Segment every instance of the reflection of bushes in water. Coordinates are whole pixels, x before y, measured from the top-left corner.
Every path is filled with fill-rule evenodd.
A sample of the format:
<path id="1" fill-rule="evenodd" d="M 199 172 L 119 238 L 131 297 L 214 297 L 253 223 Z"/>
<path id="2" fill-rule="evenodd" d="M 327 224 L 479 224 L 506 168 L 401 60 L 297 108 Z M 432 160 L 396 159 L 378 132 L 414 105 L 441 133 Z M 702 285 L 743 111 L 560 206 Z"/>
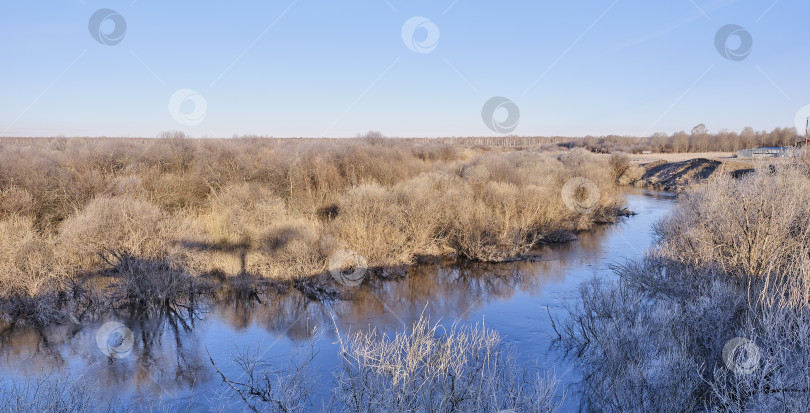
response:
<path id="1" fill-rule="evenodd" d="M 618 281 L 596 280 L 581 286 L 581 302 L 571 310 L 571 320 L 559 326 L 562 345 L 578 357 L 586 379 L 584 398 L 590 409 L 613 411 L 676 411 L 704 409 L 738 411 L 801 411 L 810 403 L 810 312 L 810 240 L 808 199 L 810 195 L 810 181 L 805 175 L 789 169 L 773 174 L 758 173 L 736 182 L 721 178 L 683 196 L 672 215 L 655 227 L 659 242 L 646 258 L 616 268 Z M 733 360 L 724 359 L 724 346 L 737 336 L 755 342 L 760 359 L 750 359 L 750 369 L 733 369 Z"/>
<path id="2" fill-rule="evenodd" d="M 313 299 L 305 293 L 306 288 L 249 276 L 229 277 L 223 285 L 213 290 L 213 299 L 218 315 L 238 330 L 255 323 L 274 333 L 285 333 L 289 338 L 297 341 L 308 338 L 307 330 L 316 325 L 322 328 L 330 328 L 330 311 L 340 314 L 339 319 L 348 321 L 359 318 L 377 317 L 381 328 L 392 329 L 402 325 L 391 313 L 407 320 L 418 318 L 426 302 L 428 312 L 434 314 L 450 314 L 472 305 L 474 310 L 494 300 L 508 299 L 520 291 L 539 291 L 546 283 L 563 278 L 566 266 L 557 260 L 548 262 L 518 261 L 505 263 L 457 262 L 448 260 L 442 263 L 422 264 L 407 267 L 404 278 L 391 280 L 374 277 L 366 281 L 364 288 L 342 291 L 339 299 L 325 303 Z"/>
<path id="3" fill-rule="evenodd" d="M 159 412 L 213 411 L 220 412 L 233 411 L 234 403 L 227 401 L 228 397 L 221 392 L 215 392 L 197 400 L 168 402 L 161 396 L 160 400 L 125 400 L 103 392 L 97 378 L 83 377 L 71 377 L 60 375 L 48 374 L 35 379 L 0 379 L 0 411 L 7 413 L 54 412 L 55 413 L 118 412 L 142 411 Z"/>
<path id="4" fill-rule="evenodd" d="M 221 370 L 209 353 L 209 360 L 225 384 L 238 395 L 239 399 L 250 411 L 257 412 L 261 411 L 280 412 L 301 412 L 310 411 L 313 407 L 313 391 L 318 387 L 318 373 L 311 364 L 317 353 L 314 349 L 314 339 L 317 335 L 316 331 L 312 331 L 308 345 L 294 349 L 291 353 L 286 366 L 277 368 L 272 365 L 261 360 L 263 353 L 261 349 L 241 351 L 233 360 L 241 373 L 237 378 L 229 377 Z"/>
<path id="5" fill-rule="evenodd" d="M 421 318 L 410 333 L 400 332 L 393 341 L 370 332 L 346 336 L 340 353 L 345 365 L 331 373 L 340 378 L 331 399 L 326 401 L 329 411 L 411 411 L 408 404 L 422 406 L 424 411 L 486 411 L 511 408 L 520 411 L 554 411 L 561 401 L 556 379 L 549 375 L 539 375 L 533 370 L 517 366 L 513 354 L 496 333 L 481 326 L 461 327 L 455 325 L 445 332 L 440 325 L 429 325 L 429 320 Z M 289 362 L 281 366 L 266 364 L 261 358 L 261 350 L 242 352 L 233 360 L 241 374 L 237 377 L 229 377 L 220 371 L 214 360 L 210 360 L 227 385 L 236 394 L 226 394 L 221 387 L 200 400 L 168 404 L 164 401 L 148 401 L 149 410 L 169 411 L 186 406 L 210 407 L 211 403 L 228 411 L 234 409 L 237 399 L 254 411 L 308 411 L 313 408 L 313 391 L 328 380 L 319 380 L 325 373 L 318 373 L 311 363 L 315 354 L 311 345 L 317 335 L 311 334 L 310 347 L 304 346 L 291 353 Z M 73 385 L 67 378 L 23 382 L 9 382 L 0 388 L 0 400 L 5 402 L 3 411 L 86 411 L 106 408 L 110 411 L 124 411 L 132 401 L 116 400 L 105 408 L 93 383 Z M 346 404 L 347 396 L 343 391 L 357 392 L 377 397 L 360 409 Z M 355 365 L 349 360 L 364 360 L 362 381 L 347 381 L 350 369 Z M 390 395 L 378 393 L 380 386 L 393 386 L 394 397 L 408 397 L 396 402 Z M 389 372 L 397 372 L 396 381 L 390 381 Z M 398 350 L 406 350 L 404 355 L 395 355 Z M 188 378 L 188 384 L 192 385 L 197 379 Z M 157 335 L 150 342 L 161 342 Z M 386 363 L 372 363 L 376 359 Z"/>
<path id="6" fill-rule="evenodd" d="M 392 341 L 373 332 L 360 332 L 343 338 L 339 355 L 344 363 L 331 373 L 318 372 L 312 362 L 316 353 L 313 346 L 315 334 L 309 345 L 298 348 L 283 365 L 268 364 L 263 359 L 261 349 L 240 352 L 234 359 L 239 377 L 226 375 L 209 355 L 210 361 L 223 381 L 223 386 L 195 400 L 179 402 L 153 401 L 139 401 L 137 406 L 154 411 L 181 411 L 185 408 L 196 407 L 218 411 L 242 411 L 238 403 L 252 411 L 303 412 L 318 408 L 315 404 L 315 390 L 327 383 L 335 383 L 332 394 L 323 407 L 328 411 L 359 411 L 382 412 L 411 411 L 496 411 L 506 409 L 518 411 L 555 411 L 562 400 L 558 393 L 558 383 L 553 376 L 517 365 L 514 354 L 501 340 L 498 334 L 481 326 L 460 327 L 454 324 L 448 331 L 424 317 L 417 321 L 411 332 L 399 332 Z M 105 401 L 98 392 L 97 383 L 89 382 L 74 384 L 67 378 L 47 377 L 36 381 L 0 382 L 0 410 L 15 412 L 42 411 L 70 412 L 89 411 L 126 411 L 136 406 L 132 400 Z M 333 374 L 337 382 L 320 379 Z"/>
<path id="7" fill-rule="evenodd" d="M 328 317 L 329 306 L 310 298 L 304 294 L 288 285 L 268 282 L 264 280 L 244 279 L 238 276 L 236 280 L 229 279 L 225 287 L 217 289 L 214 295 L 214 299 L 216 303 L 215 309 L 221 318 L 227 321 L 233 328 L 242 329 L 254 324 L 263 326 L 268 331 L 278 334 L 284 334 L 294 341 L 298 341 L 308 339 L 312 327 L 326 324 Z"/>

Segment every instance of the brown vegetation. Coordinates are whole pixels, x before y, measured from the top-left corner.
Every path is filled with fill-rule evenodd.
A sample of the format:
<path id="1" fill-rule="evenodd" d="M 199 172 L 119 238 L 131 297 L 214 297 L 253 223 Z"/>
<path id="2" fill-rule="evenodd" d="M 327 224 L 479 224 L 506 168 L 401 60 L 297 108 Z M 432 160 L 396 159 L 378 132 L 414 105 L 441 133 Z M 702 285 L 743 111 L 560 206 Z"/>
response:
<path id="1" fill-rule="evenodd" d="M 217 139 L 189 140 L 180 133 L 168 133 L 157 139 L 4 139 L 0 143 L 0 296 L 64 293 L 66 285 L 86 275 L 108 274 L 123 293 L 138 302 L 165 301 L 183 291 L 174 289 L 192 282 L 185 277 L 248 275 L 282 281 L 299 280 L 326 272 L 329 256 L 342 248 L 358 252 L 374 268 L 407 265 L 424 256 L 456 256 L 474 260 L 501 261 L 519 257 L 539 242 L 556 238 L 561 232 L 587 229 L 596 222 L 612 222 L 622 203 L 614 182 L 614 168 L 623 167 L 580 150 L 552 153 L 529 150 L 498 150 L 372 137 L 347 140 Z M 596 207 L 586 215 L 566 207 L 559 188 L 572 177 L 584 177 L 594 182 L 600 193 Z"/>

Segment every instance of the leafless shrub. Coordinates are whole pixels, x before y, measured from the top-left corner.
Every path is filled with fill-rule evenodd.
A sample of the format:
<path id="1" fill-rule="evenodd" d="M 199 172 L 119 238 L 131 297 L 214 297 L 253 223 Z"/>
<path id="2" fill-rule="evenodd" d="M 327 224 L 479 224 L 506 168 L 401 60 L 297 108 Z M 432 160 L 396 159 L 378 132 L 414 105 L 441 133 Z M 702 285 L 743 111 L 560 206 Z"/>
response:
<path id="1" fill-rule="evenodd" d="M 714 180 L 685 194 L 671 215 L 658 225 L 659 244 L 644 259 L 615 268 L 620 280 L 610 282 L 597 280 L 582 286 L 580 302 L 571 311 L 571 319 L 560 326 L 560 343 L 580 360 L 585 376 L 585 398 L 591 409 L 614 411 L 672 411 L 695 410 L 750 411 L 792 411 L 805 409 L 810 399 L 810 318 L 810 252 L 807 247 L 807 177 L 792 167 L 757 173 L 737 181 L 725 178 Z M 738 336 L 749 341 L 755 354 L 746 369 L 737 369 L 728 361 L 724 347 Z"/>
<path id="2" fill-rule="evenodd" d="M 10 186 L 10 187 L 0 190 L 0 217 L 5 217 L 10 215 L 29 216 L 35 211 L 36 206 L 36 202 L 32 195 L 27 190 L 14 186 Z"/>
<path id="3" fill-rule="evenodd" d="M 615 152 L 610 155 L 609 162 L 612 169 L 614 179 L 618 180 L 630 167 L 630 161 L 629 157 L 626 153 L 620 152 Z"/>
<path id="4" fill-rule="evenodd" d="M 168 256 L 170 242 L 174 232 L 175 223 L 168 214 L 149 202 L 127 197 L 98 197 L 91 202 L 80 213 L 65 221 L 60 227 L 59 242 L 64 248 L 65 259 L 74 264 L 77 268 L 92 269 L 100 268 L 105 262 L 102 258 L 102 254 L 111 251 L 147 259 L 162 259 Z"/>
<path id="5" fill-rule="evenodd" d="M 97 400 L 99 395 L 86 383 L 71 383 L 67 380 L 61 379 L 54 376 L 44 376 L 38 379 L 16 380 L 0 380 L 0 411 L 9 413 L 24 412 L 46 412 L 65 413 L 110 410 L 110 406 L 106 406 Z"/>
<path id="6" fill-rule="evenodd" d="M 435 143 L 431 144 L 427 144 L 417 145 L 412 148 L 412 152 L 415 157 L 421 160 L 434 162 L 439 161 L 447 162 L 458 158 L 459 148 L 456 146 L 446 144 Z"/>
<path id="7" fill-rule="evenodd" d="M 679 411 L 700 409 L 710 393 L 701 373 L 705 367 L 711 369 L 722 364 L 721 351 L 725 342 L 734 337 L 734 332 L 740 323 L 739 314 L 746 308 L 745 297 L 739 289 L 725 283 L 714 273 L 690 269 L 678 263 L 657 258 L 649 258 L 639 263 L 632 263 L 617 269 L 622 280 L 611 282 L 597 279 L 581 287 L 580 304 L 572 311 L 570 320 L 562 324 L 562 345 L 578 358 L 586 380 L 584 398 L 590 409 L 609 411 Z"/>
<path id="8" fill-rule="evenodd" d="M 810 147 L 804 147 L 799 154 L 798 158 L 797 158 L 800 170 L 803 170 L 806 175 L 810 175 Z"/>
<path id="9" fill-rule="evenodd" d="M 674 210 L 671 218 L 660 223 L 654 228 L 660 240 L 660 253 L 683 262 L 695 265 L 719 265 L 725 272 L 762 277 L 771 270 L 781 271 L 810 241 L 810 178 L 793 168 L 784 168 L 776 174 L 761 170 L 737 180 L 727 176 L 720 177 L 709 184 L 699 186 L 682 197 Z"/>
<path id="10" fill-rule="evenodd" d="M 0 220 L 0 318 L 10 322 L 20 322 L 40 326 L 65 319 L 66 315 L 58 309 L 60 288 L 66 286 L 67 276 L 66 268 L 54 252 L 55 244 L 52 238 L 42 234 L 34 228 L 33 219 L 15 215 Z"/>
<path id="11" fill-rule="evenodd" d="M 447 194 L 442 192 L 440 188 L 447 185 L 446 177 L 431 175 L 420 176 L 387 188 L 377 184 L 364 184 L 351 189 L 339 199 L 340 213 L 330 225 L 331 232 L 334 237 L 346 243 L 345 247 L 361 253 L 372 266 L 392 266 L 411 263 L 416 255 L 440 255 L 448 251 L 445 229 L 446 221 Z"/>
<path id="12" fill-rule="evenodd" d="M 53 240 L 40 234 L 33 226 L 33 219 L 17 216 L 12 216 L 0 221 L 0 297 L 13 292 L 18 292 L 27 295 L 35 295 L 48 290 L 64 275 L 64 270 L 56 260 Z"/>
<path id="13" fill-rule="evenodd" d="M 202 247 L 189 256 L 190 266 L 202 272 L 220 271 L 228 275 L 235 275 L 248 272 L 275 279 L 294 279 L 318 273 L 324 268 L 325 257 L 319 248 L 319 237 L 320 223 L 316 220 L 306 218 L 290 211 L 283 200 L 260 185 L 240 184 L 226 187 L 212 194 L 209 201 L 209 207 L 194 220 L 203 230 L 192 240 Z"/>
<path id="14" fill-rule="evenodd" d="M 797 308 L 790 305 L 761 305 L 749 314 L 748 318 L 738 329 L 736 334 L 752 341 L 756 346 L 753 356 L 749 354 L 745 357 L 754 357 L 752 361 L 742 360 L 752 364 L 753 368 L 740 372 L 724 366 L 715 367 L 707 381 L 712 391 L 711 404 L 722 410 L 734 412 L 753 411 L 805 411 L 810 401 L 810 361 L 807 356 L 810 352 L 810 315 L 807 307 Z"/>
<path id="15" fill-rule="evenodd" d="M 470 201 L 457 204 L 453 207 L 455 215 L 451 228 L 453 246 L 466 258 L 484 261 L 502 261 L 520 256 L 537 244 L 544 234 L 540 229 L 538 224 L 544 200 L 533 188 L 527 188 L 522 191 L 516 186 L 508 183 L 488 182 L 479 189 L 478 196 L 472 196 Z"/>
<path id="16" fill-rule="evenodd" d="M 194 278 L 180 269 L 174 268 L 165 260 L 149 260 L 114 251 L 109 251 L 100 256 L 113 268 L 106 272 L 117 279 L 116 287 L 117 293 L 113 295 L 114 305 L 121 303 L 147 309 L 166 309 L 178 304 L 181 298 L 193 296 L 196 290 Z"/>

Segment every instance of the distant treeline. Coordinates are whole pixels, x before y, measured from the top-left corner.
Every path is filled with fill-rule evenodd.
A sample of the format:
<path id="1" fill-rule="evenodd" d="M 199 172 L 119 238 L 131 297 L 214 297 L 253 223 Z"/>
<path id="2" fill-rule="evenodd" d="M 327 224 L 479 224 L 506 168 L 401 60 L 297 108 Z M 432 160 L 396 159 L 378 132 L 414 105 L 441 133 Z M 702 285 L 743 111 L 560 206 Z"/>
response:
<path id="1" fill-rule="evenodd" d="M 707 152 L 714 151 L 731 152 L 747 148 L 774 146 L 793 146 L 799 141 L 804 141 L 804 137 L 797 134 L 795 128 L 776 128 L 771 131 L 756 131 L 748 126 L 740 133 L 724 130 L 711 134 L 703 124 L 694 127 L 691 132 L 681 131 L 673 134 L 657 133 L 649 137 L 634 137 L 611 135 L 600 137 L 529 137 L 515 136 L 493 137 L 437 138 L 432 140 L 444 143 L 478 146 L 533 147 L 556 147 L 569 148 L 582 147 L 594 152 L 610 153 L 619 152 L 640 153 L 646 151 L 661 153 L 678 152 Z"/>
<path id="2" fill-rule="evenodd" d="M 711 152 L 734 152 L 741 149 L 762 147 L 783 146 L 790 147 L 805 141 L 804 134 L 799 135 L 795 128 L 776 128 L 771 131 L 756 131 L 748 126 L 738 133 L 724 129 L 711 134 L 704 124 L 693 127 L 691 132 L 681 131 L 672 134 L 656 133 L 648 137 L 637 137 L 616 135 L 575 137 L 559 136 L 520 136 L 458 137 L 416 138 L 395 138 L 396 140 L 420 144 L 443 144 L 482 147 L 541 148 L 546 150 L 584 148 L 592 152 L 601 153 L 612 153 L 616 152 L 639 153 L 647 151 L 656 153 Z M 349 142 L 341 138 L 278 138 L 254 135 L 235 135 L 231 138 L 258 145 L 277 144 L 307 144 L 326 143 L 339 144 Z M 358 134 L 355 140 L 362 140 L 374 145 L 381 145 L 389 139 L 381 133 L 374 130 L 363 134 Z M 2 142 L 10 144 L 24 144 L 31 138 L 3 138 Z M 148 143 L 152 138 L 127 138 L 131 142 Z M 168 138 L 177 132 L 162 132 L 157 138 Z M 58 144 L 67 140 L 60 136 L 55 138 L 48 138 Z"/>

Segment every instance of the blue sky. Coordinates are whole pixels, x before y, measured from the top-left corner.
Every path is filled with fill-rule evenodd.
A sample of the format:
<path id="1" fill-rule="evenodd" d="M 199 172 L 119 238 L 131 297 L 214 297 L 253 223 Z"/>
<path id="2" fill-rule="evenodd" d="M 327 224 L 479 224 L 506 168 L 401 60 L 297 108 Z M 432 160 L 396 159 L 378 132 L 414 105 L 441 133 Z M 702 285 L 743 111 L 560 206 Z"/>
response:
<path id="1" fill-rule="evenodd" d="M 375 129 L 388 136 L 492 136 L 480 113 L 485 102 L 496 95 L 510 99 L 521 111 L 514 135 L 637 135 L 684 130 L 703 122 L 712 130 L 793 126 L 797 111 L 810 103 L 810 4 L 797 0 L 599 0 L 583 1 L 368 0 L 360 1 L 291 0 L 258 2 L 66 0 L 57 2 L 2 1 L 0 17 L 0 136 L 154 136 L 164 130 L 181 130 L 193 136 L 227 137 L 245 134 L 274 136 L 347 137 Z M 715 48 L 715 34 L 726 24 L 737 24 L 750 34 L 754 44 L 744 61 L 726 60 Z M 115 11 L 127 22 L 122 42 L 106 46 L 92 37 L 88 25 L 92 14 L 103 7 Z M 437 27 L 439 39 L 427 54 L 412 50 L 403 42 L 402 25 L 417 15 L 433 23 L 417 29 L 412 37 L 418 46 Z M 194 91 L 178 95 L 179 107 L 169 108 L 170 99 L 179 90 Z M 106 19 L 97 32 L 110 33 L 115 23 Z M 736 49 L 740 39 L 731 36 L 726 45 Z M 195 113 L 194 101 L 206 103 Z M 504 109 L 494 115 L 505 119 Z"/>

